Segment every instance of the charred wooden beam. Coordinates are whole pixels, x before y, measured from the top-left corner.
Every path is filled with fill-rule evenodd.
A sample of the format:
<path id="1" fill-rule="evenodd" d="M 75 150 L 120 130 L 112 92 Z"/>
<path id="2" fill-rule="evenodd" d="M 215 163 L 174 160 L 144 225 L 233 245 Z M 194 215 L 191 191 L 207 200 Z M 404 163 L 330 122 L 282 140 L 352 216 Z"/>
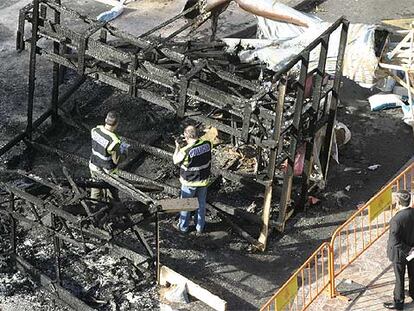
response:
<path id="1" fill-rule="evenodd" d="M 211 204 L 207 204 L 207 209 L 214 215 L 216 215 L 222 219 L 226 222 L 242 237 L 258 250 L 262 250 L 263 248 L 263 244 L 261 243 L 256 239 L 252 237 L 249 233 L 244 230 L 227 216 L 227 215 L 220 210 L 216 208 L 212 205 Z"/>
<path id="2" fill-rule="evenodd" d="M 95 173 L 99 179 L 103 180 L 112 186 L 118 189 L 128 195 L 132 198 L 147 205 L 157 205 L 157 203 L 150 197 L 144 193 L 137 189 L 127 182 L 112 174 L 108 174 L 104 172 L 100 172 L 96 171 Z"/>
<path id="3" fill-rule="evenodd" d="M 93 311 L 94 309 L 90 307 L 84 302 L 72 294 L 67 290 L 61 286 L 57 284 L 47 276 L 39 271 L 32 265 L 21 257 L 15 255 L 16 264 L 18 269 L 22 272 L 30 275 L 32 280 L 33 280 L 45 289 L 49 290 L 55 296 L 62 302 L 66 305 L 75 310 Z"/>
<path id="4" fill-rule="evenodd" d="M 62 105 L 82 84 L 86 79 L 85 75 L 77 78 L 71 87 L 59 98 L 58 102 L 58 106 Z M 26 137 L 28 133 L 24 132 L 17 135 L 5 145 L 0 149 L 0 157 L 21 141 Z M 32 130 L 34 131 L 49 118 L 52 114 L 52 108 L 43 113 L 36 121 L 33 122 L 32 126 Z"/>
<path id="5" fill-rule="evenodd" d="M 17 174 L 24 177 L 32 180 L 45 186 L 58 192 L 63 192 L 68 190 L 58 184 L 56 184 L 47 180 L 46 179 L 32 173 L 23 171 L 24 170 L 17 169 L 19 170 L 10 170 L 2 168 L 0 168 L 0 172 L 3 173 L 13 174 Z"/>
<path id="6" fill-rule="evenodd" d="M 87 203 L 83 198 L 84 196 L 85 198 L 85 194 L 82 194 L 75 182 L 74 182 L 67 169 L 64 165 L 62 168 L 62 170 L 63 172 L 68 181 L 72 188 L 72 189 L 77 197 L 79 198 L 79 202 L 80 202 L 82 206 L 85 210 L 88 216 L 91 216 L 91 211 Z"/>
<path id="7" fill-rule="evenodd" d="M 248 212 L 240 208 L 231 206 L 217 201 L 210 199 L 206 201 L 211 205 L 218 210 L 231 216 L 239 218 L 246 221 L 246 222 L 261 225 L 263 223 L 261 219 L 258 215 L 251 213 Z"/>
<path id="8" fill-rule="evenodd" d="M 143 148 L 137 148 L 137 145 L 140 144 L 136 141 L 132 141 L 131 139 L 125 139 L 125 137 L 120 137 L 122 141 L 127 143 L 131 145 L 130 149 L 134 152 L 133 156 L 131 156 L 131 151 L 128 156 L 129 160 L 122 163 L 119 166 L 120 169 L 126 170 L 134 164 L 141 156 L 144 150 Z M 152 144 L 160 138 L 160 134 L 156 134 L 152 135 L 149 135 L 145 137 L 145 144 L 143 143 L 142 145 L 146 146 L 151 147 L 150 145 Z"/>
<path id="9" fill-rule="evenodd" d="M 169 194 L 175 195 L 179 195 L 179 189 L 172 186 L 167 185 L 139 175 L 120 170 L 118 172 L 119 176 L 128 180 L 131 181 L 158 187 L 162 187 L 163 191 Z M 89 163 L 88 159 L 83 158 L 79 156 L 51 147 L 42 144 L 31 142 L 31 144 L 36 148 L 48 152 L 55 153 L 61 157 L 65 159 L 87 167 Z"/>
<path id="10" fill-rule="evenodd" d="M 16 220 L 20 222 L 25 223 L 29 226 L 33 228 L 36 228 L 45 230 L 49 232 L 57 235 L 63 240 L 64 240 L 69 243 L 77 246 L 82 248 L 83 246 L 82 242 L 75 239 L 62 234 L 54 229 L 47 226 L 37 221 L 28 218 L 24 216 L 17 212 L 12 212 L 5 210 L 0 209 L 0 214 L 11 217 Z"/>

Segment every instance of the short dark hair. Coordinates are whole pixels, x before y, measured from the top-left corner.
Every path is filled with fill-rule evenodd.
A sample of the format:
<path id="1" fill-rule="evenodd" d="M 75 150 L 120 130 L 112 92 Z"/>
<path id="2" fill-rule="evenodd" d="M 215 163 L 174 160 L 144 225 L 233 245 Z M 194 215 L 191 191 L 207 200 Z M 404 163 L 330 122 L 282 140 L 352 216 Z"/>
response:
<path id="1" fill-rule="evenodd" d="M 105 123 L 108 125 L 113 126 L 117 124 L 119 119 L 116 111 L 109 111 L 105 119 Z"/>
<path id="2" fill-rule="evenodd" d="M 406 190 L 402 190 L 397 193 L 398 201 L 398 203 L 403 206 L 406 207 L 410 206 L 411 200 L 411 195 L 409 191 Z"/>

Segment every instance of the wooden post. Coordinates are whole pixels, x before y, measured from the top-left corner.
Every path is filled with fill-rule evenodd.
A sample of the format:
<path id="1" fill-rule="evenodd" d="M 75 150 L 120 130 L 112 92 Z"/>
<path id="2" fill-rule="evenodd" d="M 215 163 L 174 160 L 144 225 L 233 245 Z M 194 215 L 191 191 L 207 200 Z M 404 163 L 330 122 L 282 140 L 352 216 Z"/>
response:
<path id="1" fill-rule="evenodd" d="M 324 177 L 326 179 L 327 177 L 329 165 L 331 149 L 332 142 L 332 138 L 334 134 L 334 128 L 336 117 L 336 112 L 339 99 L 339 92 L 341 80 L 343 64 L 343 61 L 346 45 L 349 22 L 345 20 L 342 25 L 338 57 L 336 65 L 334 82 L 332 94 L 332 99 L 330 104 L 327 127 L 326 130 L 325 139 L 322 152 L 321 153 L 320 160 Z"/>
<path id="2" fill-rule="evenodd" d="M 53 62 L 53 70 L 52 91 L 51 104 L 52 116 L 51 114 L 52 120 L 52 125 L 56 127 L 58 120 L 58 102 L 59 96 L 60 74 L 60 67 L 59 63 Z M 60 54 L 61 50 L 60 45 L 58 42 L 53 42 L 53 52 L 56 54 Z M 60 14 L 61 13 L 56 10 L 54 12 L 54 21 L 56 24 L 60 24 Z M 60 5 L 61 0 L 55 0 L 56 4 Z"/>
<path id="3" fill-rule="evenodd" d="M 265 192 L 264 196 L 263 209 L 262 219 L 263 223 L 258 241 L 263 245 L 262 250 L 266 249 L 267 238 L 269 234 L 269 223 L 271 211 L 272 194 L 273 186 L 273 182 L 277 157 L 278 153 L 278 143 L 283 144 L 283 141 L 279 142 L 282 124 L 284 103 L 287 84 L 287 81 L 285 77 L 283 77 L 279 80 L 278 93 L 278 98 L 275 110 L 276 112 L 274 122 L 272 138 L 275 140 L 276 144 L 271 150 L 270 154 L 268 170 L 267 175 L 267 183 L 265 187 Z"/>
<path id="4" fill-rule="evenodd" d="M 277 230 L 282 232 L 284 229 L 285 223 L 288 217 L 287 208 L 290 201 L 293 177 L 294 160 L 296 153 L 297 142 L 298 138 L 292 135 L 290 144 L 289 149 L 289 154 L 287 168 L 283 180 L 282 194 L 280 199 L 279 210 L 279 214 L 278 219 L 276 225 Z M 306 54 L 302 55 L 300 77 L 299 77 L 297 94 L 296 98 L 295 109 L 293 119 L 292 126 L 296 133 L 300 133 L 300 125 L 302 113 L 303 104 L 304 100 L 304 95 L 306 84 L 306 80 L 308 72 L 309 60 L 309 50 Z"/>
<path id="5" fill-rule="evenodd" d="M 10 213 L 10 238 L 11 248 L 13 256 L 17 255 L 16 254 L 16 246 L 17 242 L 16 233 L 16 221 L 12 215 Z M 10 193 L 9 200 L 10 200 L 9 205 L 9 212 L 13 212 L 15 207 L 15 201 L 14 194 L 12 193 Z"/>
<path id="6" fill-rule="evenodd" d="M 58 285 L 61 285 L 61 262 L 60 258 L 61 246 L 61 241 L 58 236 L 54 233 L 53 239 L 54 249 L 55 261 L 55 265 L 56 281 Z M 56 230 L 57 226 L 57 221 L 56 217 L 52 212 L 51 214 L 51 224 L 53 229 Z"/>
<path id="7" fill-rule="evenodd" d="M 318 121 L 319 117 L 319 113 L 321 104 L 321 90 L 325 73 L 326 61 L 329 45 L 329 36 L 321 37 L 320 47 L 320 51 L 317 71 L 316 72 L 316 76 L 314 80 L 312 96 L 312 107 L 310 110 L 310 120 L 308 136 L 308 140 L 306 143 L 306 148 L 304 166 L 302 176 L 302 181 L 301 194 L 299 206 L 300 211 L 304 209 L 307 199 L 308 193 L 310 176 L 312 171 L 313 165 L 313 156 L 314 138 L 316 131 L 316 125 Z"/>
<path id="8" fill-rule="evenodd" d="M 33 123 L 33 107 L 34 103 L 35 81 L 36 57 L 37 42 L 37 38 L 39 18 L 39 0 L 34 0 L 33 3 L 32 31 L 31 44 L 30 56 L 29 71 L 29 76 L 28 89 L 29 87 L 28 95 L 27 118 L 27 124 L 26 131 L 27 137 L 30 141 L 32 139 Z"/>
<path id="9" fill-rule="evenodd" d="M 156 250 L 156 276 L 157 284 L 160 284 L 160 251 L 159 247 L 160 235 L 159 216 L 159 212 L 156 212 L 155 216 L 156 218 L 155 226 L 155 230 Z"/>

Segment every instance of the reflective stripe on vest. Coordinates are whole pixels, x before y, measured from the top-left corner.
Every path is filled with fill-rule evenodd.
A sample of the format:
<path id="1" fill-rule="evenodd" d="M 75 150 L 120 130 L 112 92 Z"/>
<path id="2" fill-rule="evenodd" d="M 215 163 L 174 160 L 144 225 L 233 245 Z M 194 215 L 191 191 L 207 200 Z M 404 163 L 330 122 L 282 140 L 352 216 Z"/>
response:
<path id="1" fill-rule="evenodd" d="M 198 140 L 195 144 L 189 147 L 184 147 L 181 151 L 185 153 L 184 159 L 180 168 L 180 180 L 183 185 L 192 186 L 208 186 L 210 178 L 211 158 L 211 145 L 209 141 Z"/>
<path id="2" fill-rule="evenodd" d="M 209 161 L 209 162 L 204 165 L 203 165 L 196 167 L 186 167 L 183 165 L 181 165 L 181 169 L 183 169 L 185 171 L 191 172 L 191 171 L 195 172 L 193 171 L 199 171 L 203 169 L 207 168 L 211 165 L 211 161 Z"/>
<path id="3" fill-rule="evenodd" d="M 116 166 L 112 159 L 112 152 L 115 146 L 120 143 L 120 140 L 116 134 L 108 130 L 103 126 L 98 126 L 91 130 L 92 146 L 91 163 L 98 167 L 105 169 L 111 170 L 115 168 Z"/>

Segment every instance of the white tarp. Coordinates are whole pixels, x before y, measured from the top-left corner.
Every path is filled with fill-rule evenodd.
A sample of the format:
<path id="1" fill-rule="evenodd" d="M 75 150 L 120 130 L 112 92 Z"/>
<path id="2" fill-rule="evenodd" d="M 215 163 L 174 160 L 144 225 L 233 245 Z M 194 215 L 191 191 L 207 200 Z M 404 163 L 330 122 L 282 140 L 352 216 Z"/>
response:
<path id="1" fill-rule="evenodd" d="M 222 40 L 228 45 L 228 52 L 239 51 L 238 55 L 241 61 L 247 63 L 259 60 L 265 64 L 270 69 L 275 71 L 279 70 L 307 46 L 324 32 L 331 24 L 323 21 L 314 15 L 303 13 L 278 2 L 271 4 L 274 10 L 278 11 L 282 14 L 287 15 L 305 22 L 309 27 L 303 27 L 287 23 L 275 21 L 261 17 L 257 17 L 258 21 L 258 39 L 240 39 L 226 38 Z M 378 60 L 375 55 L 374 46 L 374 39 L 375 25 L 351 24 L 349 29 L 346 49 L 344 58 L 343 75 L 353 80 L 364 87 L 371 87 L 375 84 L 374 77 L 374 73 L 378 65 Z M 333 74 L 335 70 L 341 30 L 339 27 L 330 37 L 327 62 L 326 67 L 327 72 Z M 319 49 L 314 49 L 310 56 L 310 69 L 316 68 L 319 56 Z M 241 51 L 235 47 L 241 44 L 243 48 Z M 262 0 L 270 3 L 274 2 L 271 0 Z"/>

